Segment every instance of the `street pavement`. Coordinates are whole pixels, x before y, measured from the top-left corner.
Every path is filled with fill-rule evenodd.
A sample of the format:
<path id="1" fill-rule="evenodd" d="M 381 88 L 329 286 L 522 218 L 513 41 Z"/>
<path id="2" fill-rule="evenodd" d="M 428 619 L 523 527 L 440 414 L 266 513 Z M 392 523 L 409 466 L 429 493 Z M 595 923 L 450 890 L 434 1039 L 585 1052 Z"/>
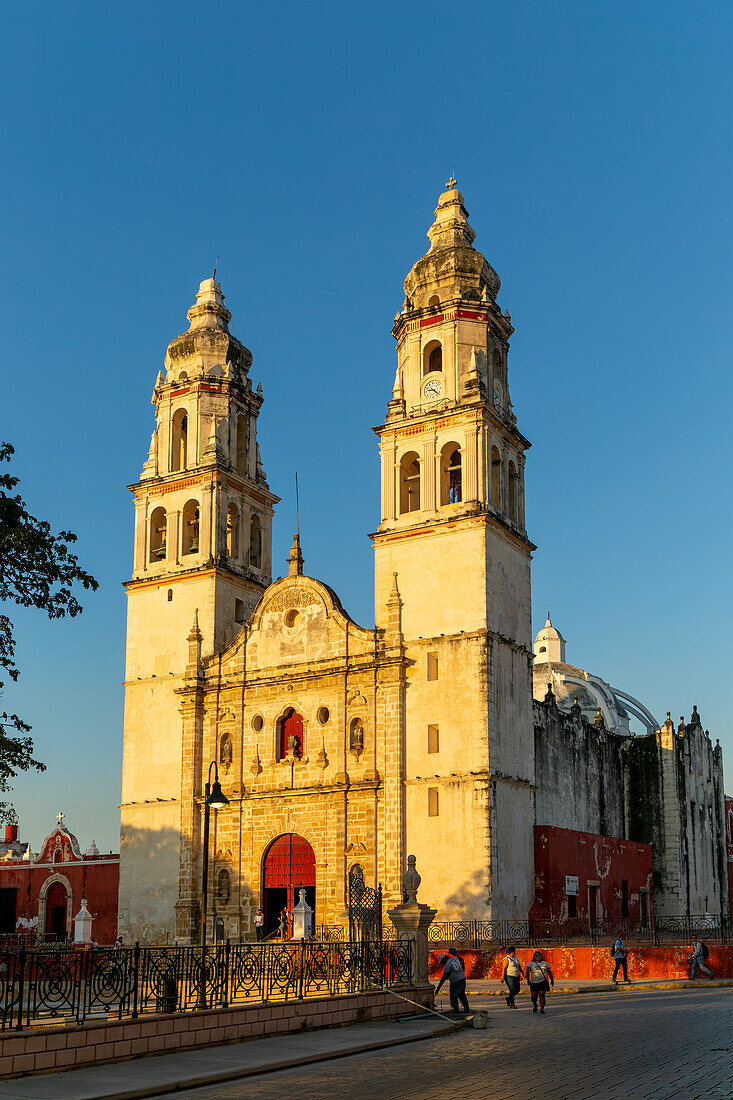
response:
<path id="1" fill-rule="evenodd" d="M 299 1100 L 321 1100 L 342 1097 L 357 1100 L 591 1100 L 733 1100 L 733 988 L 703 988 L 622 995 L 617 992 L 548 997 L 547 1015 L 533 1014 L 525 997 L 514 1012 L 495 998 L 482 1002 L 490 1017 L 487 1031 L 465 1030 L 411 1044 L 251 1078 L 239 1082 L 176 1092 L 177 1100 L 280 1100 L 284 1096 L 297 1096 Z"/>

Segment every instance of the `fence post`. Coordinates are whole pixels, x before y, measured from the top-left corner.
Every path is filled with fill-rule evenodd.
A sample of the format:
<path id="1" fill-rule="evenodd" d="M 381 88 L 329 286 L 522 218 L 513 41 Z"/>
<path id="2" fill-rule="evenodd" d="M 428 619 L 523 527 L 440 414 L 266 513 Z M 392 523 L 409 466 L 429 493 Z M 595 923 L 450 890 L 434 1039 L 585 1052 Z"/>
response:
<path id="1" fill-rule="evenodd" d="M 222 985 L 223 994 L 222 1007 L 228 1007 L 229 999 L 230 950 L 230 940 L 228 937 L 225 942 L 224 959 L 224 973 Z"/>
<path id="2" fill-rule="evenodd" d="M 300 953 L 299 966 L 299 986 L 298 999 L 302 1001 L 304 994 L 304 980 L 305 958 L 305 951 L 306 947 L 305 943 L 301 941 L 299 955 Z"/>
<path id="3" fill-rule="evenodd" d="M 20 970 L 19 981 L 18 1010 L 17 1024 L 15 1030 L 19 1031 L 22 1030 L 23 1024 L 22 1018 L 23 1016 L 23 1010 L 25 979 L 26 950 L 25 945 L 21 945 L 20 953 L 18 957 Z"/>
<path id="4" fill-rule="evenodd" d="M 140 946 L 139 941 L 135 941 L 133 952 L 133 1004 L 132 1019 L 138 1018 L 139 1012 L 139 976 Z"/>

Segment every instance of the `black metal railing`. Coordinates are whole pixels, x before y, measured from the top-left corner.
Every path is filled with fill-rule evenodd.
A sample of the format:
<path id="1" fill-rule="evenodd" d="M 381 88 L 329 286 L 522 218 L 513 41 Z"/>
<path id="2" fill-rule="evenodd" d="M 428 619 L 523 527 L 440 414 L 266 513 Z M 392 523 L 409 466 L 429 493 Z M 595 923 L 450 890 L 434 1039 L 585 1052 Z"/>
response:
<path id="1" fill-rule="evenodd" d="M 345 938 L 345 930 L 343 926 L 337 925 L 327 925 L 323 924 L 315 926 L 313 937 L 315 941 L 328 943 L 335 942 L 343 942 Z"/>
<path id="2" fill-rule="evenodd" d="M 213 947 L 142 947 L 54 952 L 27 950 L 0 952 L 0 1028 L 19 1030 L 58 1018 L 78 1024 L 90 1019 L 133 1018 L 149 1012 L 179 1013 L 261 1001 L 301 999 L 315 995 L 333 996 L 410 983 L 411 970 L 411 942 L 318 943 L 304 942 L 280 944 L 224 944 Z"/>
<path id="3" fill-rule="evenodd" d="M 733 929 L 730 918 L 721 915 L 717 917 L 684 915 L 657 917 L 644 922 L 627 918 L 606 918 L 594 921 L 584 918 L 574 918 L 563 920 L 494 921 L 475 919 L 433 922 L 429 929 L 429 940 L 432 945 L 484 949 L 509 945 L 588 945 L 595 946 L 621 934 L 627 941 L 654 944 L 689 942 L 696 938 L 724 944 L 733 941 Z"/>

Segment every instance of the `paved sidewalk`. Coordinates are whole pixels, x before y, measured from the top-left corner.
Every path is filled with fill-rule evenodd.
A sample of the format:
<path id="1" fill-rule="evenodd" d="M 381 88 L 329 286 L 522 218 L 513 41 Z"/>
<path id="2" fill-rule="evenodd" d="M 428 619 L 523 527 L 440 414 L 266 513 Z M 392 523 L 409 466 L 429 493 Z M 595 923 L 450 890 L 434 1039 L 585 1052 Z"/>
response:
<path id="1" fill-rule="evenodd" d="M 615 984 L 609 981 L 584 979 L 580 980 L 557 980 L 552 994 L 582 994 L 596 992 L 623 992 L 701 988 L 723 988 L 733 986 L 733 979 L 697 980 L 693 982 L 688 979 L 637 981 Z M 506 997 L 506 986 L 496 979 L 491 980 L 469 979 L 467 983 L 467 994 L 469 998 L 498 997 Z M 438 996 L 438 1001 L 447 1004 L 447 988 L 445 985 Z M 528 995 L 527 984 L 523 982 L 520 988 L 520 995 Z"/>
<path id="2" fill-rule="evenodd" d="M 132 1060 L 47 1074 L 36 1074 L 0 1082 L 0 1100 L 134 1100 L 197 1087 L 212 1086 L 250 1076 L 328 1060 L 350 1054 L 371 1051 L 446 1034 L 464 1026 L 462 1021 L 457 1023 L 422 1016 L 401 1021 L 394 1020 L 323 1029 L 301 1034 L 283 1035 L 161 1055 L 151 1055 Z"/>

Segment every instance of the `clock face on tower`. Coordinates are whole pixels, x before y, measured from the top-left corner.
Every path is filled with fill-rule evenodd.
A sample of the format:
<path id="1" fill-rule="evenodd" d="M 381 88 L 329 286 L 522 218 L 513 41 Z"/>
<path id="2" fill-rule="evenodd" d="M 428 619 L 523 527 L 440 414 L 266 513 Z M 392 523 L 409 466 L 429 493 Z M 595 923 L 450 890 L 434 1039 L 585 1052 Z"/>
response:
<path id="1" fill-rule="evenodd" d="M 425 384 L 423 390 L 424 398 L 429 401 L 437 400 L 442 394 L 442 382 L 440 378 L 436 377 L 428 380 Z"/>

